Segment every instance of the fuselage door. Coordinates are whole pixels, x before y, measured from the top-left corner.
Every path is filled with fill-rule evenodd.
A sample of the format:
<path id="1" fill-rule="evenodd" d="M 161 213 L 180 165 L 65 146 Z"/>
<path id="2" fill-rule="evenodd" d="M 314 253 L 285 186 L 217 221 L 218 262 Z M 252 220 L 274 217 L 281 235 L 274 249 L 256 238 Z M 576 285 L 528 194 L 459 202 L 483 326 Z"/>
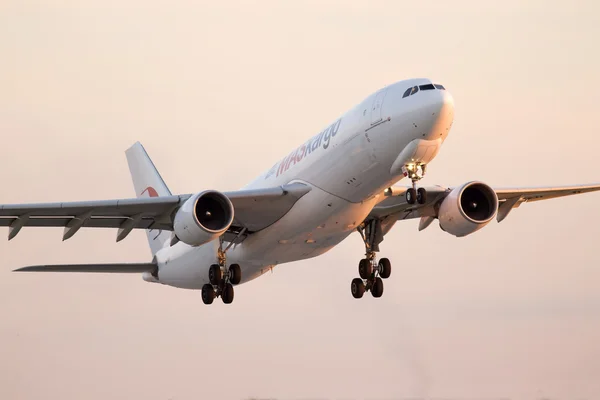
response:
<path id="1" fill-rule="evenodd" d="M 387 91 L 387 88 L 385 88 L 376 93 L 371 108 L 371 125 L 374 125 L 382 120 L 382 108 L 385 95 Z"/>

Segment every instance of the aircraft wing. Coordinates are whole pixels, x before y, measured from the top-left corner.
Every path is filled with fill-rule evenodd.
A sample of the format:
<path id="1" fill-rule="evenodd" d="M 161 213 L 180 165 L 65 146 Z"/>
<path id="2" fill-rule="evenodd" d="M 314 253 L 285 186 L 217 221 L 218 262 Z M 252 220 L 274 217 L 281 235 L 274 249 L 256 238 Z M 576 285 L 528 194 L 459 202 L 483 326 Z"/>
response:
<path id="1" fill-rule="evenodd" d="M 600 184 L 592 184 L 588 185 L 582 185 L 559 187 L 543 187 L 521 188 L 502 188 L 494 189 L 496 192 L 500 201 L 517 197 L 520 199 L 520 202 L 529 202 L 543 200 L 560 197 L 596 191 L 600 190 Z"/>
<path id="2" fill-rule="evenodd" d="M 390 222 L 400 220 L 424 217 L 437 217 L 436 206 L 454 189 L 440 186 L 426 187 L 427 192 L 427 204 L 408 204 L 405 199 L 405 192 L 410 187 L 392 187 L 384 193 L 385 197 L 372 211 L 366 220 L 377 218 Z M 499 200 L 499 208 L 497 216 L 498 223 L 502 221 L 512 209 L 519 207 L 522 203 L 538 201 L 596 191 L 600 191 L 600 184 L 590 184 L 588 185 L 581 185 L 558 187 L 503 188 L 494 188 Z"/>
<path id="3" fill-rule="evenodd" d="M 427 192 L 427 202 L 424 204 L 410 204 L 406 202 L 405 192 L 411 187 L 404 187 L 394 186 L 384 192 L 385 198 L 375 206 L 367 218 L 367 220 L 375 218 L 383 219 L 392 217 L 395 219 L 406 219 L 417 218 L 423 216 L 435 216 L 436 212 L 434 206 L 444 198 L 451 190 L 451 189 L 440 186 L 424 187 Z"/>
<path id="4" fill-rule="evenodd" d="M 9 227 L 9 240 L 15 237 L 23 227 L 64 227 L 63 241 L 70 238 L 81 228 L 118 228 L 117 241 L 124 239 L 133 229 L 173 230 L 173 219 L 176 212 L 192 194 L 159 197 L 54 203 L 0 205 L 0 225 Z M 245 228 L 246 235 L 265 228 L 284 216 L 292 207 L 298 199 L 310 191 L 310 187 L 300 183 L 295 183 L 271 188 L 243 190 L 222 193 L 230 199 L 234 207 L 234 220 L 224 239 L 232 238 Z"/>

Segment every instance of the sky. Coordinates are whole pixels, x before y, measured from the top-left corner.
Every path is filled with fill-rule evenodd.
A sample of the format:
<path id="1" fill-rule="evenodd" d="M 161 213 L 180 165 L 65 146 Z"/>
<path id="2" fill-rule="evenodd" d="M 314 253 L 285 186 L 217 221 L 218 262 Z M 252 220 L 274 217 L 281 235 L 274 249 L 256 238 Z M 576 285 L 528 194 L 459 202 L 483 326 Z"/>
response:
<path id="1" fill-rule="evenodd" d="M 455 123 L 439 155 L 429 166 L 423 185 L 457 185 L 476 178 L 494 187 L 556 185 L 600 182 L 598 107 L 600 103 L 600 7 L 596 1 L 419 1 L 142 1 L 4 1 L 0 3 L 0 133 L 4 143 L 0 165 L 0 204 L 124 198 L 134 196 L 124 152 L 137 139 L 143 143 L 173 193 L 238 189 L 375 90 L 404 78 L 427 77 L 443 84 L 455 98 Z M 349 287 L 365 248 L 356 234 L 321 257 L 276 267 L 273 272 L 237 288 L 234 304 L 204 306 L 199 293 L 144 282 L 139 275 L 65 274 L 15 274 L 12 268 L 45 263 L 144 262 L 150 259 L 144 232 L 134 232 L 124 241 L 115 244 L 115 231 L 83 229 L 67 242 L 61 242 L 61 228 L 25 229 L 12 242 L 0 241 L 0 399 L 244 399 L 251 396 L 285 399 L 434 399 L 591 400 L 600 396 L 600 272 L 597 239 L 600 235 L 600 194 L 594 193 L 522 205 L 500 224 L 495 222 L 469 237 L 456 238 L 441 231 L 436 222 L 420 233 L 417 220 L 398 223 L 381 244 L 381 255 L 392 259 L 393 271 L 382 298 L 353 299 Z"/>

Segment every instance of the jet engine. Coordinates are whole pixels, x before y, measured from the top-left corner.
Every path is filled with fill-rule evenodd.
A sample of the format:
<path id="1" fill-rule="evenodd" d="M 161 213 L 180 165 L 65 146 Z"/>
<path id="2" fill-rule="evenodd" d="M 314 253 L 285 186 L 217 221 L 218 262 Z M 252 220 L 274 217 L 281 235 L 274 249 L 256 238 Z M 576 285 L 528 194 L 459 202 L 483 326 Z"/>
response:
<path id="1" fill-rule="evenodd" d="M 177 212 L 174 219 L 174 232 L 179 240 L 189 245 L 198 246 L 216 239 L 224 233 L 233 222 L 234 214 L 234 208 L 228 197 L 218 191 L 208 190 L 196 194 L 190 197 Z"/>
<path id="2" fill-rule="evenodd" d="M 438 212 L 439 225 L 441 229 L 455 236 L 460 237 L 468 235 L 484 227 L 496 216 L 498 209 L 498 199 L 494 190 L 484 183 L 473 181 L 464 184 L 454 189 L 445 197 L 440 206 Z"/>

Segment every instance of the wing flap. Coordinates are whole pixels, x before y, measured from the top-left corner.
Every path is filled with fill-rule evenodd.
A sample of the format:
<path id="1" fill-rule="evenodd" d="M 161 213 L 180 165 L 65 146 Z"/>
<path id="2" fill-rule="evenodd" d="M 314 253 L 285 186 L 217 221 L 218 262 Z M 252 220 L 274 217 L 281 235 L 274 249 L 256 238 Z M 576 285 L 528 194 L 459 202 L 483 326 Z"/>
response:
<path id="1" fill-rule="evenodd" d="M 93 273 L 141 273 L 149 271 L 153 271 L 156 269 L 156 265 L 152 263 L 114 263 L 112 264 L 73 264 L 51 265 L 40 265 L 23 267 L 13 270 L 13 272 L 70 272 Z"/>

